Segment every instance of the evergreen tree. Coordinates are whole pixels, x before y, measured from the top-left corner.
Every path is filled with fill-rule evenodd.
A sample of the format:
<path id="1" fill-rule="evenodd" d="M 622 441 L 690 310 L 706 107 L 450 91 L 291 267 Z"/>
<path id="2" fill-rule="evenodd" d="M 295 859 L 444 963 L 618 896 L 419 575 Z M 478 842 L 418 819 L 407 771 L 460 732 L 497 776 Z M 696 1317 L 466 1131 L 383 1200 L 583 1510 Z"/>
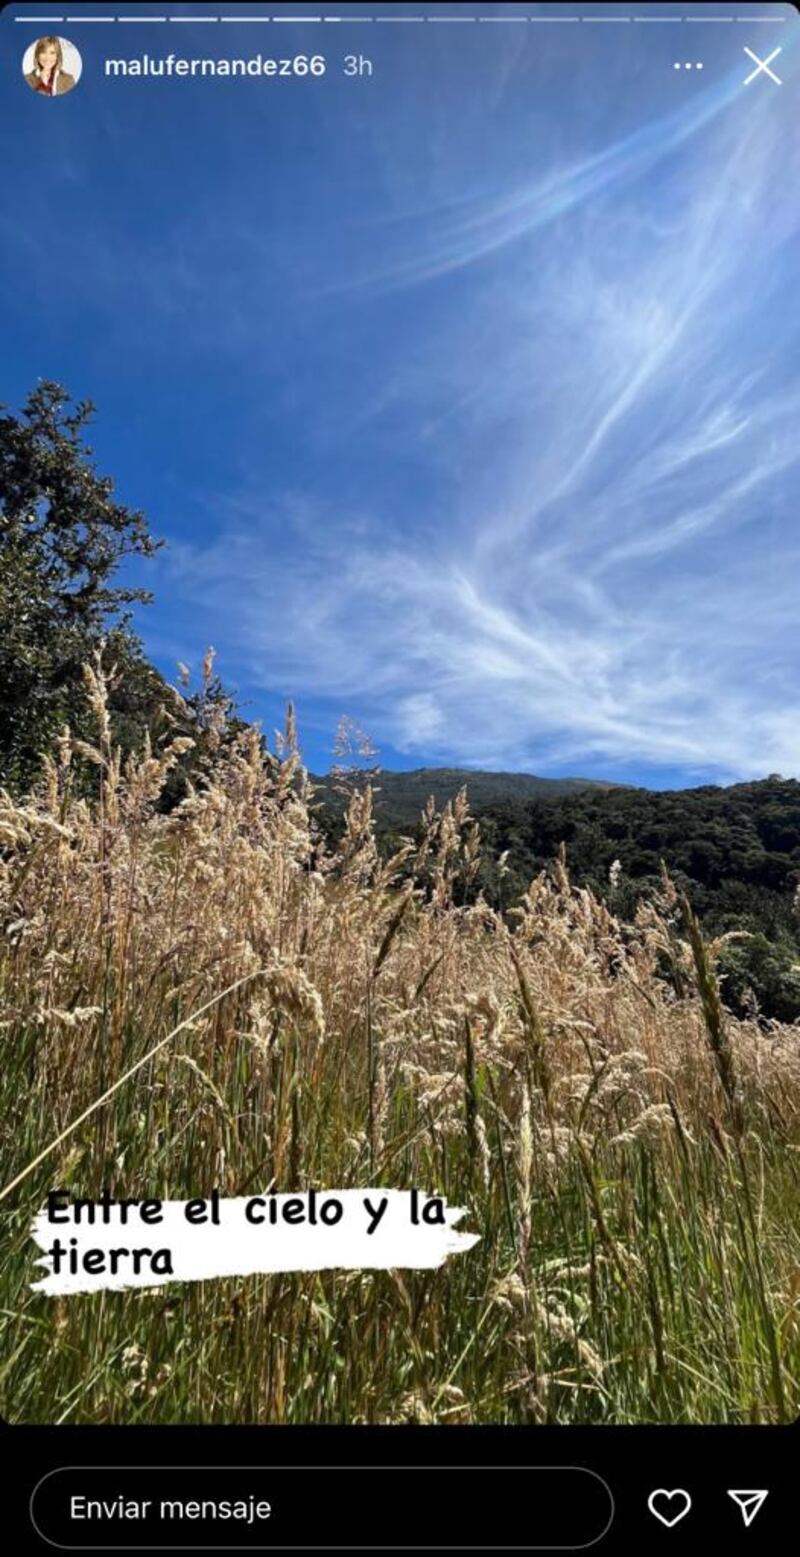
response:
<path id="1" fill-rule="evenodd" d="M 21 414 L 0 413 L 0 782 L 19 788 L 30 782 L 55 734 L 67 722 L 79 730 L 86 720 L 81 668 L 103 637 L 108 637 L 110 656 L 119 665 L 120 729 L 132 736 L 160 702 L 165 684 L 145 659 L 139 641 L 131 631 L 126 606 L 151 598 L 146 590 L 120 587 L 115 575 L 126 555 L 152 556 L 158 548 L 143 514 L 115 501 L 112 479 L 97 474 L 83 434 L 95 410 L 88 400 L 72 405 L 69 394 L 55 382 L 43 381 L 29 394 Z"/>

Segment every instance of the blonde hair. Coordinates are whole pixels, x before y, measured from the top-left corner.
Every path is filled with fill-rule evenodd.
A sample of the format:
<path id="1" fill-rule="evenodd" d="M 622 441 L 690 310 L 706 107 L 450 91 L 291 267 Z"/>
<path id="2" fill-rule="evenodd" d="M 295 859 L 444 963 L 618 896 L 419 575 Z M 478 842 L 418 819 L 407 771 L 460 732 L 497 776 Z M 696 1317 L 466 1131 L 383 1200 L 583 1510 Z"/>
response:
<path id="1" fill-rule="evenodd" d="M 57 57 L 56 64 L 57 69 L 63 70 L 64 66 L 62 45 L 60 40 L 57 36 L 48 35 L 37 40 L 34 46 L 34 74 L 40 69 L 40 56 L 46 47 L 54 47 Z"/>

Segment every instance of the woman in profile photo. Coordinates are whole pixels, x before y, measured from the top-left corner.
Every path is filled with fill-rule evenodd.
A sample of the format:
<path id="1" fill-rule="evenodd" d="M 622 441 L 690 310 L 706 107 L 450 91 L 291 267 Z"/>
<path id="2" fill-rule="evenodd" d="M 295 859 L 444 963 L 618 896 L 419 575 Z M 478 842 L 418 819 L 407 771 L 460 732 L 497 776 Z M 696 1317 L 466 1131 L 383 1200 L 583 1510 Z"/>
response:
<path id="1" fill-rule="evenodd" d="M 33 70 L 25 76 L 26 82 L 32 90 L 45 95 L 62 95 L 73 89 L 76 84 L 76 78 L 64 69 L 63 52 L 60 38 L 53 36 L 46 36 L 39 39 L 34 45 Z"/>

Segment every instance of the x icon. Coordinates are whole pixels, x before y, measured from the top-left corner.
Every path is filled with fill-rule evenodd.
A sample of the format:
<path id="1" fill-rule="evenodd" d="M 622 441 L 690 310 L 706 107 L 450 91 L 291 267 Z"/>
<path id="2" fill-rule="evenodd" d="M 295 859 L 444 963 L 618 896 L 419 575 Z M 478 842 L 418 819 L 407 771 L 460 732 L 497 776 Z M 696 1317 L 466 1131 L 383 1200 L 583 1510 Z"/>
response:
<path id="1" fill-rule="evenodd" d="M 750 84 L 759 74 L 764 73 L 776 84 L 782 84 L 781 78 L 769 68 L 770 64 L 782 51 L 779 45 L 764 61 L 751 49 L 745 46 L 744 51 L 756 64 L 756 68 L 745 80 L 743 84 Z"/>

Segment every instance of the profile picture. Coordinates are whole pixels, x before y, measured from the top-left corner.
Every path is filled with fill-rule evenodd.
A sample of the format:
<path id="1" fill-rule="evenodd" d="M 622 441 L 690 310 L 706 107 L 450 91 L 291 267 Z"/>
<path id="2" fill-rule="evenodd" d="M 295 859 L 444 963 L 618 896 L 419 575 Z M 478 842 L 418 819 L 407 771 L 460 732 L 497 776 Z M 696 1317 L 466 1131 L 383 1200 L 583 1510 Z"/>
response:
<path id="1" fill-rule="evenodd" d="M 82 71 L 82 61 L 78 49 L 66 38 L 48 35 L 39 38 L 27 48 L 23 57 L 22 69 L 26 83 L 36 93 L 49 96 L 63 95 L 69 92 L 76 86 Z"/>

